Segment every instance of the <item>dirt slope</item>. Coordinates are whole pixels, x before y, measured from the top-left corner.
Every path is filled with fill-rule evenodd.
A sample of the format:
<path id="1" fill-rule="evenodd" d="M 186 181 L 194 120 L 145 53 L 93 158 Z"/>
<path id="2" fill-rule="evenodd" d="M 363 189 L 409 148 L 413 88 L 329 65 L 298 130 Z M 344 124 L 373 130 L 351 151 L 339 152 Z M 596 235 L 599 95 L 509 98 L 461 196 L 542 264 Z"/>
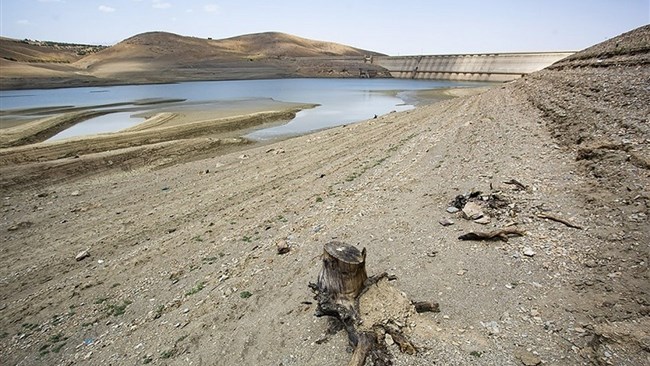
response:
<path id="1" fill-rule="evenodd" d="M 412 299 L 439 301 L 441 312 L 415 316 L 405 328 L 420 350 L 416 356 L 401 354 L 395 345 L 389 345 L 396 365 L 588 365 L 592 364 L 641 365 L 650 362 L 648 272 L 650 236 L 648 230 L 650 171 L 642 162 L 647 156 L 647 102 L 648 63 L 624 63 L 600 67 L 593 66 L 557 68 L 473 96 L 459 98 L 246 151 L 155 170 L 142 169 L 53 185 L 41 190 L 3 190 L 2 250 L 0 254 L 0 363 L 4 364 L 221 365 L 342 365 L 349 359 L 345 334 L 326 335 L 327 321 L 313 317 L 314 305 L 307 283 L 316 279 L 323 244 L 335 238 L 367 249 L 369 274 L 387 272 L 398 277 L 391 283 Z M 456 195 L 477 190 L 498 196 L 505 204 L 486 210 L 492 221 L 484 226 L 445 211 Z M 470 231 L 487 231 L 513 224 L 527 235 L 504 242 L 459 241 L 457 236 Z M 276 255 L 275 241 L 287 240 L 292 250 L 286 255 Z M 581 229 L 540 217 L 545 215 L 563 219 Z M 78 262 L 74 256 L 88 247 L 90 256 Z M 513 178 L 527 186 L 523 191 L 506 182 Z M 438 223 L 443 217 L 456 223 L 445 227 Z M 649 34 L 645 26 L 633 38 Z"/>
<path id="2" fill-rule="evenodd" d="M 329 42 L 316 41 L 278 32 L 258 33 L 218 40 L 190 37 L 164 32 L 148 32 L 131 37 L 115 45 L 93 53 L 85 49 L 73 50 L 51 46 L 47 43 L 27 44 L 17 40 L 0 39 L 0 53 L 3 70 L 0 80 L 0 88 L 7 89 L 91 85 L 154 83 L 196 80 L 219 80 L 307 76 L 322 77 L 358 77 L 359 68 L 381 71 L 380 67 L 364 64 L 364 57 L 378 53 Z M 83 58 L 76 53 L 91 53 Z"/>

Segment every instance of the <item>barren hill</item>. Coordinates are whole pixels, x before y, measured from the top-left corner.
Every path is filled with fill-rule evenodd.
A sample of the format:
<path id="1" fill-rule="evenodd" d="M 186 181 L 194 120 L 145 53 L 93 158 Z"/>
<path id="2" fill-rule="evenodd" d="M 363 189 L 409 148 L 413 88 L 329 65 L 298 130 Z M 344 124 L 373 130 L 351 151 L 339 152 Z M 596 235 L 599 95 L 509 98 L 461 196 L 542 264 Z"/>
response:
<path id="1" fill-rule="evenodd" d="M 0 76 L 0 87 L 4 89 L 55 86 L 64 84 L 68 86 L 94 84 L 150 83 L 195 80 L 212 80 L 292 77 L 343 77 L 358 76 L 359 68 L 382 71 L 381 67 L 364 64 L 364 57 L 378 53 L 329 42 L 316 41 L 276 32 L 251 34 L 219 40 L 197 38 L 162 32 L 148 32 L 131 37 L 117 44 L 82 58 L 79 54 L 89 50 L 78 50 L 74 52 L 37 44 L 24 45 L 22 41 L 4 39 L 0 46 L 4 74 Z M 33 63 L 36 58 L 40 64 Z"/>
<path id="2" fill-rule="evenodd" d="M 62 63 L 66 64 L 74 62 L 80 59 L 86 55 L 91 54 L 107 47 L 105 46 L 61 43 L 48 41 L 20 40 L 12 39 L 4 37 L 0 37 L 0 58 L 7 60 L 16 62 L 39 63 Z"/>

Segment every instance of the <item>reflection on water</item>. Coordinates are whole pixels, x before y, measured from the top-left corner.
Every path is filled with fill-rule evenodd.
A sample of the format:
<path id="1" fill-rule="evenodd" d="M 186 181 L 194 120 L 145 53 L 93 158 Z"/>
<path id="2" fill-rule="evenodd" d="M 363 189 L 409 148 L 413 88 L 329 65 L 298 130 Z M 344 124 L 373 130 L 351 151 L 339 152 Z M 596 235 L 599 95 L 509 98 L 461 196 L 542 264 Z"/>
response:
<path id="1" fill-rule="evenodd" d="M 91 135 L 101 133 L 114 132 L 134 126 L 144 121 L 144 118 L 131 117 L 132 112 L 119 112 L 96 117 L 91 119 L 77 124 L 63 131 L 48 139 L 48 141 L 55 141 L 71 137 Z"/>
<path id="2" fill-rule="evenodd" d="M 317 130 L 364 120 L 393 111 L 402 111 L 414 107 L 397 96 L 399 92 L 464 86 L 468 87 L 486 85 L 481 83 L 428 80 L 394 79 L 277 79 L 271 80 L 218 81 L 212 82 L 190 82 L 174 84 L 141 85 L 40 90 L 0 91 L 0 110 L 5 111 L 15 109 L 40 108 L 67 105 L 80 107 L 114 103 L 126 103 L 138 100 L 154 98 L 169 99 L 185 99 L 187 104 L 205 101 L 217 101 L 224 104 L 234 100 L 264 98 L 272 98 L 278 101 L 319 104 L 319 107 L 300 112 L 295 119 L 285 125 L 254 132 L 247 137 L 255 139 L 267 139 L 281 136 L 301 134 Z M 116 131 L 136 124 L 141 120 L 130 118 L 130 113 L 113 113 L 81 123 L 57 135 L 54 139 L 89 134 Z"/>

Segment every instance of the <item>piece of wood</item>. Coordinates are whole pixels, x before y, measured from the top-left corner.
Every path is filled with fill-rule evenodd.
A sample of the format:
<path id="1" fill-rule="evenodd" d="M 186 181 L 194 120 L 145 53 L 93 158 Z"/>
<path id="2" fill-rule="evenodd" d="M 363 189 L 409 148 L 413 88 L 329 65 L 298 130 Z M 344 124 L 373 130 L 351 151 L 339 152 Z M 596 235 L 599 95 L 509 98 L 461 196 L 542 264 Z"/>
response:
<path id="1" fill-rule="evenodd" d="M 401 332 L 397 331 L 390 327 L 385 327 L 386 333 L 390 334 L 394 341 L 399 347 L 401 352 L 413 355 L 417 353 L 417 349 Z"/>
<path id="2" fill-rule="evenodd" d="M 515 185 L 519 190 L 527 190 L 528 188 L 527 186 L 518 181 L 514 179 L 512 179 L 508 181 L 504 181 L 503 183 L 511 185 Z"/>
<path id="3" fill-rule="evenodd" d="M 417 313 L 432 312 L 440 312 L 439 305 L 438 303 L 430 301 L 419 301 L 417 302 L 411 302 L 414 306 Z"/>
<path id="4" fill-rule="evenodd" d="M 564 219 L 551 215 L 543 213 L 541 213 L 537 215 L 537 217 L 542 218 L 548 219 L 554 221 L 561 223 L 569 227 L 582 230 L 583 228 L 580 226 L 573 224 L 570 222 Z"/>
<path id="5" fill-rule="evenodd" d="M 360 251 L 356 247 L 340 242 L 335 241 L 325 244 L 322 256 L 322 267 L 316 283 L 310 283 L 309 287 L 314 291 L 317 302 L 316 317 L 326 316 L 341 325 L 333 328 L 330 323 L 330 329 L 346 329 L 349 343 L 355 349 L 347 366 L 364 366 L 367 358 L 372 366 L 391 366 L 393 361 L 392 355 L 383 341 L 383 334 L 389 333 L 402 352 L 413 354 L 417 353 L 417 348 L 403 335 L 400 326 L 395 326 L 389 330 L 384 320 L 379 321 L 376 317 L 362 318 L 360 310 L 360 303 L 369 296 L 371 290 L 376 291 L 381 280 L 388 281 L 388 273 L 383 273 L 376 276 L 368 277 L 365 269 L 366 249 Z M 388 303 L 395 300 L 388 298 Z M 378 330 L 382 330 L 382 334 L 378 334 Z M 376 299 L 385 299 L 380 296 Z"/>
<path id="6" fill-rule="evenodd" d="M 524 236 L 525 232 L 516 228 L 510 227 L 506 228 L 488 232 L 470 232 L 462 235 L 457 238 L 463 240 L 478 240 L 476 241 L 485 240 L 497 240 L 508 241 L 510 236 Z"/>
<path id="7" fill-rule="evenodd" d="M 365 266 L 366 250 L 359 251 L 356 247 L 337 241 L 333 241 L 325 244 L 322 260 L 322 268 L 318 278 L 317 285 L 321 291 L 329 293 L 335 303 L 342 304 L 353 302 L 364 287 L 364 283 L 368 278 Z"/>
<path id="8" fill-rule="evenodd" d="M 358 337 L 358 341 L 351 358 L 347 366 L 363 366 L 374 341 L 370 335 L 364 333 Z"/>

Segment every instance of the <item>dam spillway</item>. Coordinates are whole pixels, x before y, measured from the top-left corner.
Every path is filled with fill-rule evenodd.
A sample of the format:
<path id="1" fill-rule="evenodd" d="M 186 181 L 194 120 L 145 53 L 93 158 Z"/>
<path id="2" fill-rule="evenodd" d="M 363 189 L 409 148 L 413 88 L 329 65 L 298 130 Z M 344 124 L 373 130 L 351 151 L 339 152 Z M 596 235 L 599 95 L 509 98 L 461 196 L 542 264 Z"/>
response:
<path id="1" fill-rule="evenodd" d="M 374 56 L 367 59 L 367 63 L 386 68 L 393 78 L 425 79 L 458 80 L 471 81 L 510 81 L 532 72 L 540 70 L 574 53 L 575 52 L 535 52 L 533 53 L 498 53 L 443 55 L 397 56 Z"/>

